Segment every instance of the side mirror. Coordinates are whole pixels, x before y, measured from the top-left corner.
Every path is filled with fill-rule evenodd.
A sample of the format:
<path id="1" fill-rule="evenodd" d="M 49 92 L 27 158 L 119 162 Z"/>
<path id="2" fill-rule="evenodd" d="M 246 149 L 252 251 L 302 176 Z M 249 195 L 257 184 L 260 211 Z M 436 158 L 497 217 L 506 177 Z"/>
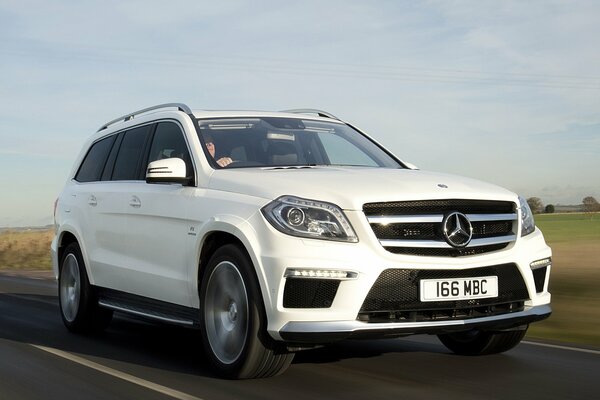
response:
<path id="1" fill-rule="evenodd" d="M 187 184 L 189 180 L 186 175 L 186 164 L 181 158 L 168 158 L 154 161 L 148 164 L 146 175 L 146 183 L 174 183 Z"/>

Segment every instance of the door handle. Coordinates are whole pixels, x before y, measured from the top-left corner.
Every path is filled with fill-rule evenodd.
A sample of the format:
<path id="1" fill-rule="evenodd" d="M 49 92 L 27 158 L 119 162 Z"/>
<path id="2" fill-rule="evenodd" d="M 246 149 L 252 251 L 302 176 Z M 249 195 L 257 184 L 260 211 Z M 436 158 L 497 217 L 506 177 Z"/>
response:
<path id="1" fill-rule="evenodd" d="M 96 206 L 97 204 L 97 200 L 95 196 L 93 195 L 91 195 L 88 200 L 88 204 L 91 206 Z"/>
<path id="2" fill-rule="evenodd" d="M 136 196 L 132 196 L 132 197 L 129 202 L 129 205 L 132 207 L 137 208 L 141 207 L 141 203 L 140 199 Z"/>

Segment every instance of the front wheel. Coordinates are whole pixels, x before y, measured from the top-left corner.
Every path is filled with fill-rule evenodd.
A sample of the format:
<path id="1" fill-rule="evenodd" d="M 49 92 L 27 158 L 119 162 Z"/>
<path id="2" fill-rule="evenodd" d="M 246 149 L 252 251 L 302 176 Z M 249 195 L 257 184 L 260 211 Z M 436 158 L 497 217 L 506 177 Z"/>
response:
<path id="1" fill-rule="evenodd" d="M 457 354 L 462 355 L 470 355 L 470 356 L 502 353 L 511 349 L 520 343 L 527 331 L 527 326 L 526 329 L 502 332 L 490 332 L 474 329 L 469 331 L 447 334 L 438 335 L 439 339 L 448 349 Z"/>
<path id="2" fill-rule="evenodd" d="M 266 320 L 261 293 L 252 268 L 252 264 L 243 250 L 235 245 L 225 245 L 217 250 L 211 258 L 203 275 L 200 289 L 201 311 L 201 329 L 205 351 L 211 363 L 220 375 L 233 379 L 262 378 L 280 374 L 289 366 L 293 358 L 293 353 L 289 353 L 285 347 L 273 341 L 266 331 Z"/>

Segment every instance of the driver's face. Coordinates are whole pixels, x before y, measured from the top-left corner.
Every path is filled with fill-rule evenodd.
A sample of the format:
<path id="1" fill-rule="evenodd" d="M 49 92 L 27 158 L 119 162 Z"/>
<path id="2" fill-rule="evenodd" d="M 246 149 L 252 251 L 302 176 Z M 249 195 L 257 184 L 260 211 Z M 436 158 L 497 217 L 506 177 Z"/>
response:
<path id="1" fill-rule="evenodd" d="M 213 142 L 206 142 L 206 146 L 208 151 L 213 158 L 215 157 L 215 147 Z"/>

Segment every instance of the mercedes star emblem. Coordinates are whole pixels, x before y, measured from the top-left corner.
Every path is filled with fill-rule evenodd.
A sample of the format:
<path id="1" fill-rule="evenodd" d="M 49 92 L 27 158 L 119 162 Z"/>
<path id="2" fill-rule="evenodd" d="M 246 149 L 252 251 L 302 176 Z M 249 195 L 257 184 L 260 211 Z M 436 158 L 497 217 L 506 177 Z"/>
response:
<path id="1" fill-rule="evenodd" d="M 442 225 L 444 238 L 448 244 L 456 248 L 462 248 L 468 245 L 472 238 L 473 231 L 472 226 L 467 216 L 459 212 L 452 212 L 445 216 Z"/>

